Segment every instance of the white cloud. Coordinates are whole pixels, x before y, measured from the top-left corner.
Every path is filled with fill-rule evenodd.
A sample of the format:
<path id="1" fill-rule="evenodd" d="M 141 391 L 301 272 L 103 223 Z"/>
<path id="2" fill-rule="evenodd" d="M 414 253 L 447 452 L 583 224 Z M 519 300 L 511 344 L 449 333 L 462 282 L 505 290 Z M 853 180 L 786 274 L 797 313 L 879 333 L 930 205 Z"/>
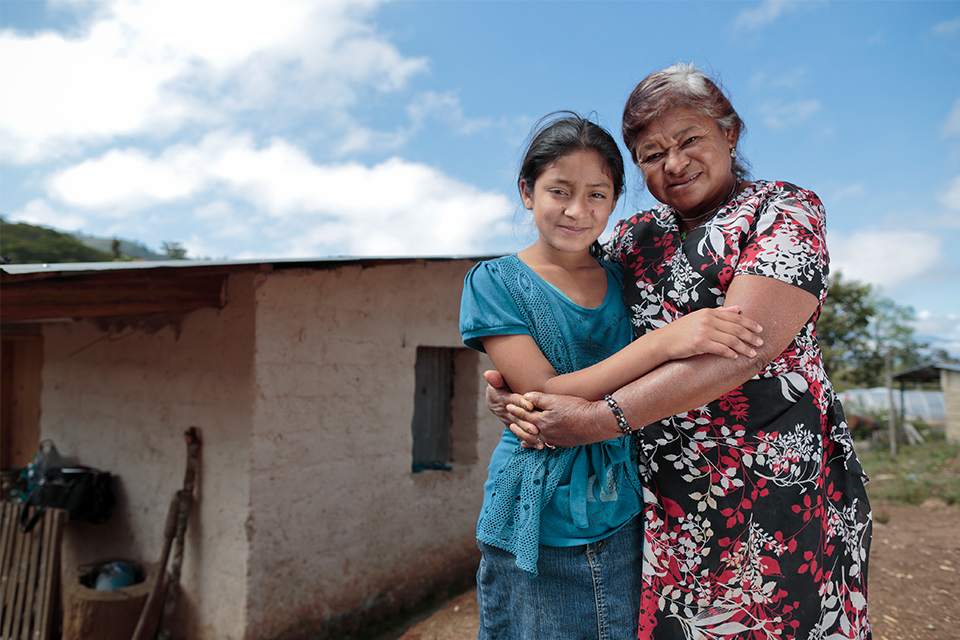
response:
<path id="1" fill-rule="evenodd" d="M 409 141 L 413 132 L 410 128 L 401 127 L 392 132 L 378 131 L 356 124 L 347 129 L 336 148 L 337 155 L 344 156 L 359 152 L 374 151 L 381 153 L 397 151 Z"/>
<path id="2" fill-rule="evenodd" d="M 831 198 L 832 202 L 838 202 L 842 200 L 861 197 L 866 191 L 865 185 L 861 182 L 843 185 L 834 188 Z"/>
<path id="3" fill-rule="evenodd" d="M 470 135 L 486 128 L 491 124 L 489 120 L 473 119 L 467 118 L 464 114 L 458 98 L 453 92 L 442 93 L 426 92 L 421 94 L 409 105 L 407 110 L 411 120 L 415 126 L 420 126 L 429 118 L 434 118 L 448 125 L 456 135 Z"/>
<path id="4" fill-rule="evenodd" d="M 255 237 L 256 231 L 251 220 L 243 211 L 239 211 L 231 202 L 224 200 L 216 200 L 193 209 L 193 215 L 198 222 L 205 223 L 206 233 L 219 240 L 226 239 Z M 212 255 L 208 252 L 194 255 Z M 194 244 L 200 241 L 193 239 Z"/>
<path id="5" fill-rule="evenodd" d="M 957 176 L 945 185 L 939 195 L 938 199 L 941 204 L 951 211 L 960 211 L 960 176 Z"/>
<path id="6" fill-rule="evenodd" d="M 737 17 L 735 23 L 737 27 L 753 30 L 765 27 L 772 23 L 785 14 L 803 9 L 807 9 L 814 5 L 819 3 L 812 0 L 763 0 L 757 7 L 742 11 Z"/>
<path id="7" fill-rule="evenodd" d="M 155 159 L 139 149 L 111 150 L 100 158 L 89 159 L 55 174 L 48 179 L 48 190 L 51 196 L 72 206 L 117 215 L 124 215 L 156 205 L 184 199 L 193 196 L 202 188 L 205 156 L 200 150 L 184 145 L 177 145 L 168 149 Z"/>
<path id="8" fill-rule="evenodd" d="M 940 35 L 949 36 L 954 34 L 960 32 L 960 17 L 952 20 L 942 22 L 935 25 L 932 30 L 935 34 Z"/>
<path id="9" fill-rule="evenodd" d="M 867 43 L 873 45 L 882 46 L 887 44 L 887 37 L 886 33 L 882 30 L 878 30 L 868 37 L 866 40 Z"/>
<path id="10" fill-rule="evenodd" d="M 279 255 L 320 255 L 335 247 L 341 255 L 405 255 L 483 252 L 486 240 L 510 231 L 509 219 L 516 206 L 505 196 L 483 191 L 449 177 L 428 166 L 394 158 L 371 167 L 355 163 L 319 166 L 299 148 L 279 138 L 258 148 L 249 136 L 217 132 L 207 135 L 197 146 L 178 145 L 152 157 L 139 150 L 115 150 L 62 171 L 48 181 L 50 195 L 67 206 L 119 216 L 144 209 L 209 198 L 213 202 L 194 211 L 196 219 L 210 223 L 234 217 L 234 207 L 252 211 L 251 219 L 231 224 L 225 235 L 256 237 L 258 225 L 284 237 Z M 269 238 L 264 236 L 258 246 L 268 246 Z"/>
<path id="11" fill-rule="evenodd" d="M 792 70 L 785 70 L 779 69 L 773 74 L 762 71 L 755 73 L 750 79 L 751 85 L 760 90 L 767 91 L 772 87 L 795 88 L 808 84 L 809 80 L 809 71 L 804 68 L 796 68 Z"/>
<path id="12" fill-rule="evenodd" d="M 127 45 L 127 35 L 115 24 L 100 24 L 81 42 L 48 31 L 32 38 L 24 38 L 8 32 L 0 32 L 0 59 L 28 61 L 21 64 L 0 64 L 0 86 L 4 87 L 5 98 L 0 109 L 0 141 L 4 158 L 21 162 L 29 162 L 75 150 L 78 143 L 101 141 L 115 135 L 129 134 L 144 128 L 148 121 L 154 128 L 167 129 L 171 121 L 186 118 L 186 106 L 175 97 L 162 95 L 162 86 L 177 74 L 176 65 L 167 60 L 145 60 L 129 51 L 126 56 L 118 55 Z"/>
<path id="13" fill-rule="evenodd" d="M 952 314 L 937 314 L 927 311 L 920 311 L 916 313 L 914 325 L 918 332 L 927 334 L 950 333 L 955 333 L 960 335 L 960 315 Z"/>
<path id="14" fill-rule="evenodd" d="M 88 219 L 78 213 L 59 210 L 54 208 L 47 202 L 41 199 L 36 199 L 27 203 L 21 210 L 13 212 L 7 217 L 10 222 L 22 222 L 30 224 L 54 228 L 61 231 L 79 231 L 88 223 Z"/>
<path id="15" fill-rule="evenodd" d="M 189 122 L 218 123 L 231 112 L 254 109 L 307 111 L 319 107 L 342 108 L 353 103 L 361 90 L 391 91 L 403 86 L 409 77 L 426 69 L 426 60 L 405 57 L 365 22 L 376 1 L 324 0 L 117 0 L 95 16 L 91 27 L 76 37 L 48 31 L 26 37 L 10 30 L 0 31 L 0 59 L 28 62 L 0 66 L 0 86 L 4 86 L 4 99 L 0 108 L 0 146 L 5 160 L 27 164 L 70 153 L 88 144 L 109 141 L 118 136 L 170 134 Z"/>
<path id="16" fill-rule="evenodd" d="M 946 120 L 943 131 L 945 135 L 960 135 L 960 97 L 954 104 Z"/>
<path id="17" fill-rule="evenodd" d="M 935 348 L 945 349 L 954 357 L 960 358 L 960 315 L 954 314 L 939 314 L 921 310 L 916 313 L 915 320 L 911 323 L 915 331 L 915 335 L 919 341 L 928 342 Z"/>
<path id="18" fill-rule="evenodd" d="M 822 104 L 816 100 L 798 100 L 791 102 L 768 103 L 761 106 L 759 111 L 764 123 L 773 128 L 782 128 L 802 122 L 819 111 Z"/>
<path id="19" fill-rule="evenodd" d="M 431 119 L 445 124 L 454 135 L 470 135 L 487 128 L 493 123 L 488 119 L 472 119 L 465 116 L 458 99 L 452 92 L 440 93 L 428 91 L 417 95 L 406 108 L 409 125 L 401 126 L 392 131 L 380 131 L 371 129 L 353 121 L 350 117 L 344 114 L 337 128 L 343 133 L 335 149 L 335 153 L 340 156 L 346 156 L 360 152 L 374 151 L 382 154 L 397 151 L 406 145 L 414 135 L 426 127 Z"/>
<path id="20" fill-rule="evenodd" d="M 887 292 L 918 278 L 942 261 L 941 237 L 930 233 L 898 230 L 894 231 L 862 231 L 849 236 L 830 232 L 828 238 L 832 272 L 842 272 L 845 278 L 872 284 Z"/>

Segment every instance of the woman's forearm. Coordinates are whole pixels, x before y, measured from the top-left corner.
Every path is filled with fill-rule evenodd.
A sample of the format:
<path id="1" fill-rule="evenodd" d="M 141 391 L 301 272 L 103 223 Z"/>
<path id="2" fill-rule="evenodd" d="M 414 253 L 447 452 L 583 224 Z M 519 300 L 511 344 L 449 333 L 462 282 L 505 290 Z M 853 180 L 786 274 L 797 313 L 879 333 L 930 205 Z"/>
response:
<path id="1" fill-rule="evenodd" d="M 613 396 L 618 403 L 632 429 L 638 429 L 645 425 L 700 407 L 738 387 L 762 370 L 765 364 L 759 357 L 731 360 L 709 355 L 701 355 L 678 361 L 667 362 L 656 369 L 616 391 Z"/>
<path id="2" fill-rule="evenodd" d="M 598 400 L 640 378 L 665 362 L 684 359 L 693 355 L 712 354 L 728 359 L 738 359 L 742 356 L 755 357 L 756 349 L 763 343 L 758 334 L 763 328 L 734 307 L 697 311 L 638 338 L 615 354 L 592 366 L 547 380 L 541 390 L 547 393 L 578 396 L 587 400 Z"/>
<path id="3" fill-rule="evenodd" d="M 764 328 L 764 342 L 755 356 L 729 359 L 713 355 L 701 355 L 665 363 L 612 394 L 633 430 L 660 420 L 704 405 L 741 385 L 759 372 L 788 347 L 815 311 L 819 301 L 812 294 L 784 282 L 761 276 L 739 276 L 731 283 L 726 303 L 739 305 L 743 313 L 760 323 Z M 562 446 L 587 444 L 615 437 L 619 432 L 617 424 L 605 402 L 584 403 L 583 399 L 532 393 L 525 396 L 544 411 L 530 412 L 517 407 L 507 407 L 511 414 L 522 424 L 520 430 L 542 434 L 545 441 Z"/>
<path id="4" fill-rule="evenodd" d="M 731 284 L 726 303 L 739 305 L 744 312 L 764 326 L 764 344 L 757 348 L 757 356 L 728 359 L 710 355 L 697 356 L 667 363 L 617 391 L 614 395 L 632 427 L 637 428 L 704 405 L 740 386 L 761 371 L 789 346 L 815 311 L 818 303 L 815 296 L 792 285 L 770 278 L 759 276 L 738 276 Z"/>

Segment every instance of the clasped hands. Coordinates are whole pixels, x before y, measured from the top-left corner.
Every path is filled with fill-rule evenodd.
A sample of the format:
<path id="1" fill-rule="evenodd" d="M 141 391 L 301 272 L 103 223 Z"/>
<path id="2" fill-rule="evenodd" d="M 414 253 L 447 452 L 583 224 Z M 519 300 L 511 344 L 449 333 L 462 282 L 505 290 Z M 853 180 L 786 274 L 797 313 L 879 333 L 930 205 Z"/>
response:
<path id="1" fill-rule="evenodd" d="M 568 447 L 589 444 L 615 438 L 620 435 L 613 417 L 605 403 L 590 402 L 577 397 L 531 392 L 523 395 L 512 393 L 499 372 L 491 370 L 484 373 L 484 377 L 488 384 L 486 398 L 488 407 L 522 442 L 524 447 L 541 449 L 545 447 Z"/>

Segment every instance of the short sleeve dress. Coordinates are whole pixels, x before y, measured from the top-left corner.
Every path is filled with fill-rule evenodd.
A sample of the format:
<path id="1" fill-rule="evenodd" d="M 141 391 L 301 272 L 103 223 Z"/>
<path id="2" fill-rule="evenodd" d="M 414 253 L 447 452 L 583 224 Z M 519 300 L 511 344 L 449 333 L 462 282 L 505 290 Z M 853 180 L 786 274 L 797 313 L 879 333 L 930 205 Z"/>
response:
<path id="1" fill-rule="evenodd" d="M 705 406 L 642 428 L 638 439 L 640 470 L 645 487 L 645 543 L 639 639 L 870 638 L 865 584 L 872 522 L 863 473 L 838 399 L 827 377 L 814 330 L 820 306 L 792 344 L 754 378 Z M 816 194 L 788 183 L 759 181 L 749 186 L 707 223 L 682 238 L 672 209 L 664 204 L 620 222 L 605 248 L 605 257 L 624 266 L 624 294 L 637 337 L 698 309 L 723 305 L 728 285 L 737 274 L 750 274 L 776 278 L 815 294 L 822 305 L 827 290 L 828 256 L 825 241 L 825 212 Z"/>

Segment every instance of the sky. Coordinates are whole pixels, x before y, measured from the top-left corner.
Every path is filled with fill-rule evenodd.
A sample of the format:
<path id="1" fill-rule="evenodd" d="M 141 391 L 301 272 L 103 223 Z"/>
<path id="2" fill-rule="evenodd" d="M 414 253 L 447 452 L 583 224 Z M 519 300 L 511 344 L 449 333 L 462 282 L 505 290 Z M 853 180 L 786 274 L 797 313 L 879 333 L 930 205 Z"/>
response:
<path id="1" fill-rule="evenodd" d="M 512 253 L 532 243 L 536 233 L 516 191 L 516 172 L 529 129 L 541 116 L 564 108 L 591 115 L 617 137 L 624 100 L 643 76 L 678 62 L 692 62 L 721 83 L 748 127 L 740 145 L 757 179 L 785 180 L 815 191 L 826 205 L 831 269 L 916 312 L 916 338 L 960 354 L 960 2 L 911 0 L 611 1 L 399 0 L 0 0 L 0 214 L 8 221 L 139 242 L 158 252 L 164 242 L 180 242 L 191 258 L 237 259 L 348 256 L 476 256 Z M 626 189 L 611 222 L 654 204 L 631 164 Z"/>

